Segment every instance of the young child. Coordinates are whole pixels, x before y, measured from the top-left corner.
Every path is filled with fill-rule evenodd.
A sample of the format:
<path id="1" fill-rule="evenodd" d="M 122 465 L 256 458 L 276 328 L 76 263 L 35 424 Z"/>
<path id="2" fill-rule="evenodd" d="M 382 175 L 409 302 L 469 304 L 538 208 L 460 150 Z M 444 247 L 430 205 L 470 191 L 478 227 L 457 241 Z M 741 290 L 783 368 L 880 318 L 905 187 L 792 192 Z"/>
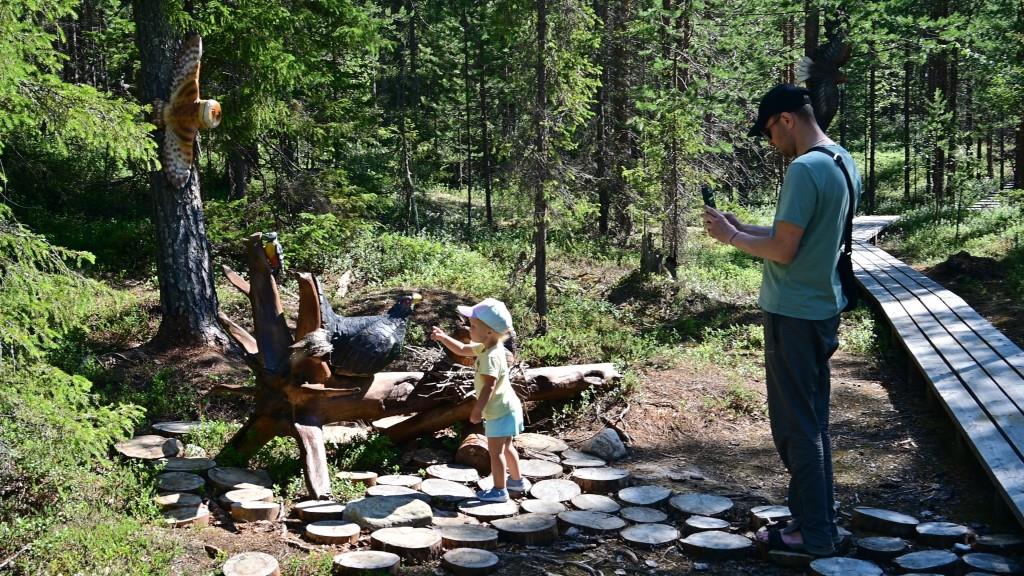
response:
<path id="1" fill-rule="evenodd" d="M 475 424 L 483 420 L 490 454 L 493 488 L 476 494 L 480 500 L 488 502 L 506 502 L 509 490 L 521 492 L 527 490 L 526 481 L 520 476 L 518 455 L 512 444 L 512 438 L 523 431 L 523 414 L 522 405 L 511 385 L 504 341 L 512 329 L 512 317 L 504 303 L 493 298 L 488 298 L 473 306 L 458 306 L 458 312 L 469 318 L 471 343 L 465 344 L 449 336 L 439 327 L 432 327 L 431 338 L 460 356 L 476 356 L 474 382 L 477 399 L 469 420 Z M 506 483 L 506 467 L 510 478 Z"/>

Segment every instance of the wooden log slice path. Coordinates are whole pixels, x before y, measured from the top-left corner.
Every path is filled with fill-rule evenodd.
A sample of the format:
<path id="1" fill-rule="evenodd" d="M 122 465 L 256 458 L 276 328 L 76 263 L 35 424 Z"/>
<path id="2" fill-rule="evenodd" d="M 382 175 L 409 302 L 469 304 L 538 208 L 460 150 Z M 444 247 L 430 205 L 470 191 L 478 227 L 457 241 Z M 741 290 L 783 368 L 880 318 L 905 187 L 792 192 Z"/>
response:
<path id="1" fill-rule="evenodd" d="M 646 507 L 633 506 L 631 507 L 623 507 L 619 512 L 620 517 L 635 523 L 661 523 L 668 519 L 668 515 L 664 512 L 657 509 Z"/>
<path id="2" fill-rule="evenodd" d="M 491 475 L 481 477 L 476 483 L 479 488 L 484 491 L 489 490 L 494 487 L 493 478 Z M 511 494 L 517 497 L 527 494 L 532 488 L 532 482 L 523 475 L 522 479 L 524 482 L 524 489 L 522 490 L 508 489 Z"/>
<path id="3" fill-rule="evenodd" d="M 970 553 L 964 555 L 962 558 L 963 563 L 970 569 L 981 571 L 992 574 L 1021 574 L 1024 570 L 1020 563 L 1004 556 L 990 553 Z"/>
<path id="4" fill-rule="evenodd" d="M 436 464 L 426 468 L 428 476 L 439 479 L 447 480 L 464 484 L 476 483 L 481 477 L 474 467 L 455 464 Z"/>
<path id="5" fill-rule="evenodd" d="M 237 522 L 274 521 L 279 518 L 281 510 L 281 505 L 276 502 L 254 501 L 244 501 L 231 504 L 230 513 L 233 519 Z"/>
<path id="6" fill-rule="evenodd" d="M 658 547 L 672 543 L 680 537 L 679 531 L 674 527 L 669 525 L 657 523 L 647 523 L 645 524 L 639 524 L 628 527 L 621 531 L 620 536 L 627 542 L 643 547 L 651 548 Z"/>
<path id="7" fill-rule="evenodd" d="M 201 476 L 187 472 L 165 472 L 157 476 L 156 481 L 156 489 L 161 492 L 197 492 L 205 485 L 205 481 Z"/>
<path id="8" fill-rule="evenodd" d="M 488 521 L 510 517 L 518 513 L 518 504 L 512 500 L 500 503 L 494 503 L 486 502 L 475 499 L 463 501 L 459 504 L 458 508 L 461 513 L 471 516 L 484 521 Z"/>
<path id="9" fill-rule="evenodd" d="M 567 510 L 566 506 L 560 502 L 552 500 L 532 499 L 527 499 L 520 502 L 521 509 L 528 513 L 534 513 L 554 515 Z"/>
<path id="10" fill-rule="evenodd" d="M 546 545 L 555 541 L 558 537 L 557 521 L 555 516 L 544 514 L 528 513 L 509 518 L 494 520 L 491 524 L 499 533 L 499 539 L 504 542 L 526 545 Z"/>
<path id="11" fill-rule="evenodd" d="M 626 526 L 626 522 L 617 516 L 600 512 L 584 511 L 577 510 L 558 513 L 557 518 L 563 532 L 570 527 L 575 527 L 587 533 L 606 533 L 620 530 Z"/>
<path id="12" fill-rule="evenodd" d="M 399 574 L 401 559 L 398 555 L 388 552 L 367 550 L 363 551 L 348 552 L 336 555 L 333 560 L 333 567 L 334 573 L 345 576 L 377 576 L 383 574 L 395 575 Z"/>
<path id="13" fill-rule="evenodd" d="M 778 522 L 788 521 L 792 516 L 791 512 L 788 506 L 780 505 L 763 505 L 750 508 L 750 513 L 751 527 L 755 530 L 768 524 L 772 524 Z"/>
<path id="14" fill-rule="evenodd" d="M 522 450 L 534 450 L 544 452 L 563 452 L 569 449 L 568 444 L 557 438 L 541 434 L 533 433 L 523 433 L 514 437 L 513 442 L 514 446 Z"/>
<path id="15" fill-rule="evenodd" d="M 209 470 L 207 475 L 212 485 L 220 491 L 227 491 L 246 488 L 271 488 L 273 483 L 269 476 L 263 471 L 255 471 L 232 467 L 216 467 Z"/>
<path id="16" fill-rule="evenodd" d="M 180 527 L 194 525 L 204 526 L 208 524 L 210 515 L 208 508 L 203 504 L 198 506 L 177 507 L 169 509 L 164 512 L 164 523 L 169 526 L 174 527 Z"/>
<path id="17" fill-rule="evenodd" d="M 185 446 L 178 439 L 155 435 L 142 435 L 115 444 L 115 450 L 125 457 L 144 460 L 154 460 L 181 456 Z"/>
<path id="18" fill-rule="evenodd" d="M 566 471 L 571 471 L 578 468 L 599 467 L 607 467 L 607 462 L 599 457 L 586 453 L 572 450 L 568 450 L 562 453 L 562 460 L 561 464 Z"/>
<path id="19" fill-rule="evenodd" d="M 448 510 L 431 508 L 432 515 L 430 525 L 436 528 L 461 525 L 480 525 L 481 521 L 473 517 L 461 513 L 456 510 Z"/>
<path id="20" fill-rule="evenodd" d="M 729 529 L 730 523 L 723 519 L 700 515 L 692 515 L 685 520 L 683 524 L 683 529 L 686 534 L 691 534 L 706 531 L 723 531 Z"/>
<path id="21" fill-rule="evenodd" d="M 917 542 L 926 546 L 937 548 L 950 548 L 957 543 L 969 543 L 974 531 L 966 526 L 948 522 L 922 522 L 915 527 Z"/>
<path id="22" fill-rule="evenodd" d="M 534 480 L 542 480 L 554 478 L 561 476 L 564 472 L 562 466 L 558 463 L 537 459 L 521 459 L 519 463 L 519 468 L 521 475 Z"/>
<path id="23" fill-rule="evenodd" d="M 260 552 L 245 552 L 231 557 L 223 564 L 222 571 L 225 576 L 280 576 L 280 570 L 278 561 L 272 556 L 268 554 Z"/>
<path id="24" fill-rule="evenodd" d="M 745 558 L 750 554 L 754 546 L 751 540 L 742 536 L 722 531 L 702 531 L 690 535 L 679 541 L 685 550 L 696 556 L 709 559 L 726 560 Z"/>
<path id="25" fill-rule="evenodd" d="M 944 550 L 923 550 L 902 555 L 892 559 L 892 563 L 898 567 L 903 572 L 925 572 L 944 573 L 954 568 L 958 563 L 960 559 L 955 553 Z"/>
<path id="26" fill-rule="evenodd" d="M 867 560 L 878 562 L 886 562 L 909 551 L 909 546 L 907 542 L 901 538 L 887 536 L 864 537 L 857 539 L 857 556 Z"/>
<path id="27" fill-rule="evenodd" d="M 246 488 L 244 489 L 232 490 L 225 493 L 220 497 L 220 501 L 228 507 L 237 502 L 254 501 L 263 501 L 268 502 L 272 500 L 274 496 L 273 491 L 268 488 Z"/>
<path id="28" fill-rule="evenodd" d="M 482 576 L 492 573 L 499 563 L 499 557 L 493 553 L 486 550 L 470 548 L 458 548 L 446 552 L 442 557 L 442 566 L 448 571 L 457 576 Z"/>
<path id="29" fill-rule="evenodd" d="M 336 478 L 353 483 L 357 483 L 362 484 L 367 487 L 373 486 L 377 484 L 378 473 L 367 471 L 340 471 L 335 476 Z"/>
<path id="30" fill-rule="evenodd" d="M 573 481 L 561 479 L 552 479 L 550 480 L 544 480 L 534 484 L 530 491 L 530 495 L 537 499 L 561 502 L 570 501 L 573 497 L 582 493 L 580 486 Z"/>
<path id="31" fill-rule="evenodd" d="M 367 488 L 365 492 L 366 496 L 371 497 L 406 496 L 419 499 L 429 503 L 431 499 L 431 497 L 417 490 L 403 486 L 383 484 L 377 484 Z"/>
<path id="32" fill-rule="evenodd" d="M 456 452 L 454 462 L 458 464 L 473 467 L 481 475 L 486 475 L 490 473 L 490 454 L 486 437 L 482 434 L 469 434 L 463 440 Z"/>
<path id="33" fill-rule="evenodd" d="M 442 550 L 442 540 L 440 534 L 428 528 L 404 527 L 396 527 L 392 528 L 384 528 L 374 531 L 371 535 L 371 547 L 375 550 L 391 552 L 412 563 L 420 563 L 429 561 L 438 557 Z"/>
<path id="34" fill-rule="evenodd" d="M 194 458 L 172 457 L 167 459 L 163 464 L 163 472 L 188 472 L 200 474 L 205 472 L 217 466 L 217 464 L 214 460 L 207 458 Z"/>
<path id="35" fill-rule="evenodd" d="M 464 525 L 445 526 L 435 530 L 440 533 L 442 540 L 442 547 L 447 550 L 458 548 L 494 549 L 497 544 L 499 534 L 497 530 L 486 526 L 463 524 Z"/>
<path id="36" fill-rule="evenodd" d="M 164 510 L 181 507 L 194 507 L 198 506 L 202 503 L 202 499 L 199 495 L 191 493 L 166 493 L 154 497 L 154 501 L 158 507 Z"/>
<path id="37" fill-rule="evenodd" d="M 894 511 L 868 507 L 857 507 L 853 509 L 852 525 L 868 531 L 875 532 L 886 535 L 908 538 L 913 538 L 919 521 L 914 517 Z"/>
<path id="38" fill-rule="evenodd" d="M 300 519 L 307 522 L 314 522 L 330 520 L 342 520 L 344 515 L 345 505 L 329 500 L 310 500 L 297 503 L 292 507 L 292 512 Z"/>
<path id="39" fill-rule="evenodd" d="M 605 493 L 616 492 L 628 485 L 631 475 L 627 470 L 608 467 L 596 467 L 594 468 L 580 468 L 573 471 L 572 480 L 581 486 L 582 492 L 599 493 Z"/>
<path id="40" fill-rule="evenodd" d="M 421 485 L 422 492 L 431 497 L 435 502 L 439 502 L 445 504 L 452 504 L 475 497 L 476 495 L 472 489 L 465 485 L 454 481 L 435 478 L 431 478 L 423 481 Z"/>
<path id="41" fill-rule="evenodd" d="M 391 474 L 377 477 L 377 485 L 399 486 L 416 490 L 418 490 L 423 479 L 418 476 L 412 475 Z"/>
<path id="42" fill-rule="evenodd" d="M 327 520 L 310 523 L 306 525 L 304 533 L 306 538 L 311 541 L 322 544 L 335 545 L 351 544 L 355 545 L 359 539 L 361 528 L 358 524 L 340 520 Z"/>
<path id="43" fill-rule="evenodd" d="M 699 493 L 677 495 L 671 498 L 669 503 L 672 508 L 685 515 L 717 516 L 730 510 L 733 506 L 733 502 L 728 498 L 711 494 Z"/>
<path id="44" fill-rule="evenodd" d="M 621 489 L 618 493 L 618 498 L 628 505 L 646 507 L 657 506 L 666 502 L 672 494 L 671 490 L 665 487 L 649 485 L 635 486 Z"/>
<path id="45" fill-rule="evenodd" d="M 609 497 L 603 495 L 593 494 L 581 494 L 572 498 L 571 502 L 574 507 L 581 510 L 614 514 L 622 508 L 616 501 Z"/>
<path id="46" fill-rule="evenodd" d="M 992 534 L 979 536 L 973 545 L 974 549 L 980 552 L 998 553 L 1016 553 L 1024 551 L 1024 536 L 1016 534 Z"/>
<path id="47" fill-rule="evenodd" d="M 808 568 L 810 574 L 817 576 L 883 576 L 883 570 L 871 562 L 854 558 L 838 557 L 817 559 L 811 562 Z"/>
<path id="48" fill-rule="evenodd" d="M 159 433 L 165 434 L 176 437 L 184 435 L 194 430 L 200 426 L 202 422 L 196 421 L 170 421 L 166 422 L 159 422 L 152 425 L 153 430 Z"/>

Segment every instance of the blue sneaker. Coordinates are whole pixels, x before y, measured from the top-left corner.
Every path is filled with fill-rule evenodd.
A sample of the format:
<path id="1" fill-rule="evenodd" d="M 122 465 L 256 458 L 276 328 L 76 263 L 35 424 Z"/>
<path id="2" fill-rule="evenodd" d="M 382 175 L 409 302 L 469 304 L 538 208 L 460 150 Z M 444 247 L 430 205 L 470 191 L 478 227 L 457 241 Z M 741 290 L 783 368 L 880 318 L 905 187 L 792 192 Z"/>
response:
<path id="1" fill-rule="evenodd" d="M 527 492 L 531 487 L 530 481 L 524 477 L 523 477 L 518 480 L 514 480 L 509 477 L 506 481 L 506 487 L 509 492 Z"/>
<path id="2" fill-rule="evenodd" d="M 491 489 L 477 492 L 477 497 L 481 502 L 503 503 L 508 501 L 509 498 L 507 489 L 501 489 L 493 488 Z"/>

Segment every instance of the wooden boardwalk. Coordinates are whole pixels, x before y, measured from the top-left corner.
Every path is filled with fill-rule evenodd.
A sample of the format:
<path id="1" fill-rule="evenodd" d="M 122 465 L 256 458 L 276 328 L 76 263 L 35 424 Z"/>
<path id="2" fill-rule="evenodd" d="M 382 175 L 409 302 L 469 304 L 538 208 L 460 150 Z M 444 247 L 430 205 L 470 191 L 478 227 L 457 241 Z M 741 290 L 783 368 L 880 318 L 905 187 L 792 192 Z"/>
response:
<path id="1" fill-rule="evenodd" d="M 855 275 L 865 291 L 877 302 L 910 360 L 913 372 L 923 377 L 956 427 L 965 443 L 980 462 L 1007 506 L 1019 523 L 1024 524 L 1024 352 L 958 296 L 884 251 L 864 241 L 856 241 L 853 256 Z M 877 238 L 878 230 L 869 235 Z"/>

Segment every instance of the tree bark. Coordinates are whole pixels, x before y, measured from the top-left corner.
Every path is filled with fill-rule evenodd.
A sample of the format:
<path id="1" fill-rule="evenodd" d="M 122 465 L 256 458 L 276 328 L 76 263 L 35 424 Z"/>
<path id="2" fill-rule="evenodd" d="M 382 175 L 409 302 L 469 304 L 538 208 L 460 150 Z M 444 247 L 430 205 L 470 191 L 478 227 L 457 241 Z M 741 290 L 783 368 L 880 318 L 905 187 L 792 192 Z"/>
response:
<path id="1" fill-rule="evenodd" d="M 609 191 L 608 170 L 608 144 L 607 140 L 608 124 L 607 118 L 608 110 L 608 86 L 610 75 L 610 45 L 612 40 L 611 25 L 609 18 L 609 0 L 599 0 L 598 7 L 598 15 L 603 25 L 603 33 L 600 56 L 601 60 L 601 81 L 598 87 L 595 101 L 596 113 L 596 171 L 595 175 L 598 192 L 599 213 L 598 218 L 598 232 L 600 236 L 607 237 L 609 230 L 609 216 L 611 208 L 611 200 Z"/>
<path id="2" fill-rule="evenodd" d="M 903 137 L 904 159 L 903 173 L 904 177 L 904 192 L 903 197 L 905 203 L 909 203 L 911 199 L 911 152 L 910 129 L 910 118 L 911 108 L 910 87 L 913 63 L 910 58 L 910 50 L 908 47 L 905 52 L 903 87 Z"/>
<path id="3" fill-rule="evenodd" d="M 485 199 L 485 214 L 487 226 L 493 229 L 494 223 L 492 205 L 493 172 L 489 124 L 489 106 L 487 97 L 488 61 L 483 33 L 476 35 L 477 50 L 476 63 L 479 75 L 479 82 L 478 86 L 482 161 L 482 175 Z M 481 28 L 485 27 L 488 0 L 478 0 L 478 18 Z"/>
<path id="4" fill-rule="evenodd" d="M 870 50 L 868 119 L 870 124 L 869 139 L 869 158 L 868 162 L 869 174 L 866 198 L 866 214 L 873 214 L 875 210 L 875 203 L 877 183 L 876 170 L 877 119 L 877 95 L 876 66 L 877 54 L 872 43 Z"/>
<path id="5" fill-rule="evenodd" d="M 547 48 L 547 9 L 546 0 L 536 0 L 536 11 L 536 97 L 534 115 L 536 167 L 535 171 L 534 210 L 535 234 L 535 277 L 536 309 L 538 316 L 538 332 L 542 334 L 547 332 L 547 321 L 546 317 L 548 312 L 546 266 L 547 215 L 548 203 L 545 190 L 548 178 L 547 123 L 547 72 L 546 68 Z"/>

